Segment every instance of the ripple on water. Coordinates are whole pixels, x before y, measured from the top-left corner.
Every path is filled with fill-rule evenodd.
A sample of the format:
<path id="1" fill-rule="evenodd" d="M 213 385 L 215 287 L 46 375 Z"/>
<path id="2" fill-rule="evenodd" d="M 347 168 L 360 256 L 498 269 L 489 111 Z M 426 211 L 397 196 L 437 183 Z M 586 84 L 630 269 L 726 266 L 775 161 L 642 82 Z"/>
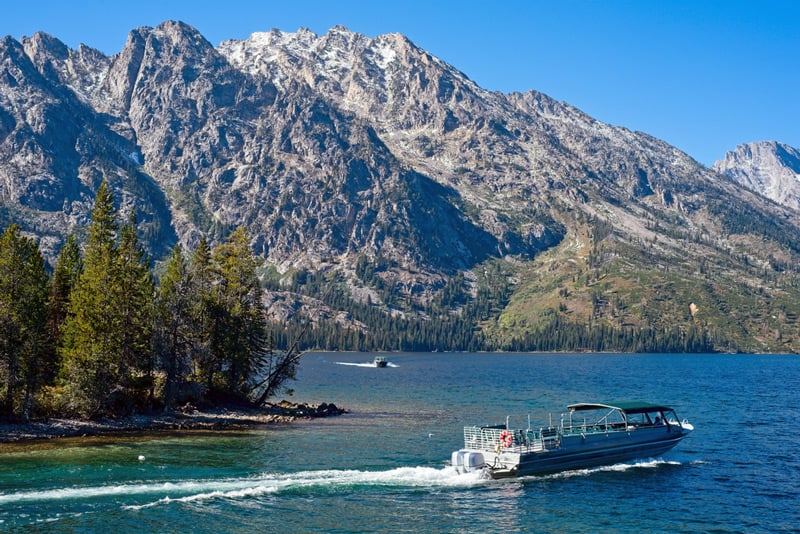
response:
<path id="1" fill-rule="evenodd" d="M 795 396 L 800 384 L 800 358 L 706 355 L 391 355 L 395 368 L 376 370 L 334 362 L 365 363 L 367 355 L 306 355 L 295 386 L 297 398 L 310 402 L 333 402 L 352 411 L 346 416 L 229 435 L 139 437 L 113 442 L 64 441 L 47 448 L 0 452 L 0 530 L 169 531 L 213 532 L 293 529 L 308 532 L 399 531 L 418 532 L 572 531 L 640 532 L 781 531 L 799 525 L 800 465 L 793 429 L 798 415 Z M 612 398 L 652 400 L 671 404 L 697 428 L 690 438 L 662 458 L 544 476 L 494 481 L 456 474 L 447 464 L 451 451 L 461 446 L 463 424 L 501 423 L 508 415 L 521 424 L 530 412 L 534 427 L 571 402 Z"/>

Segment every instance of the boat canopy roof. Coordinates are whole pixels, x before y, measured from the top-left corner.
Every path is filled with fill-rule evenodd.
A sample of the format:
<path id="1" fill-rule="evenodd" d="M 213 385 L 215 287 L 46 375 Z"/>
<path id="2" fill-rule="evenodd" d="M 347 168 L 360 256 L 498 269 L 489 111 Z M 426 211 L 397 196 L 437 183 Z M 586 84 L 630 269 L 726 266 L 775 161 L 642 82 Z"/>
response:
<path id="1" fill-rule="evenodd" d="M 637 401 L 626 401 L 624 402 L 598 403 L 580 403 L 569 405 L 568 408 L 571 411 L 580 411 L 602 409 L 615 409 L 628 414 L 632 414 L 648 412 L 665 411 L 672 411 L 673 409 L 666 406 Z"/>

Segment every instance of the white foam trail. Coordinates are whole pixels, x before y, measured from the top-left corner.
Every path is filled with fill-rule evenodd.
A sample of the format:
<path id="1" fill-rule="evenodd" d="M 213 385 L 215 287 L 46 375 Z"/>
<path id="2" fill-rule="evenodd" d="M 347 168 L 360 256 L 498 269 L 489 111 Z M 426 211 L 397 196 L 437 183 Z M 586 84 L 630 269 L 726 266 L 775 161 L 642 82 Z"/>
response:
<path id="1" fill-rule="evenodd" d="M 132 497 L 152 495 L 162 495 L 157 501 L 127 508 L 142 508 L 170 502 L 188 502 L 220 498 L 240 498 L 302 488 L 315 487 L 331 488 L 339 486 L 360 485 L 424 487 L 468 487 L 483 483 L 478 472 L 460 476 L 451 466 L 440 469 L 425 467 L 406 467 L 383 471 L 335 470 L 310 471 L 286 474 L 266 474 L 260 477 L 214 480 L 191 480 L 179 482 L 162 482 L 62 488 L 49 490 L 0 494 L 0 506 L 22 502 L 40 502 L 64 500 L 98 499 L 108 497 Z"/>
<path id="2" fill-rule="evenodd" d="M 338 365 L 361 367 L 370 368 L 378 368 L 373 362 L 359 362 L 361 363 L 353 362 L 333 362 Z M 387 367 L 391 367 L 396 368 L 400 366 L 391 362 L 387 362 Z"/>
<path id="3" fill-rule="evenodd" d="M 175 482 L 128 484 L 100 486 L 76 487 L 61 488 L 48 490 L 0 494 L 0 506 L 10 503 L 37 501 L 53 501 L 67 499 L 93 499 L 111 496 L 140 495 L 159 493 L 184 493 L 196 490 L 209 482 L 197 481 L 185 481 L 183 482 Z M 238 483 L 235 481 L 217 481 L 212 482 L 223 487 Z"/>
<path id="4" fill-rule="evenodd" d="M 226 491 L 220 490 L 194 494 L 176 498 L 164 498 L 156 502 L 129 508 L 141 508 L 173 502 L 193 502 L 221 498 L 236 499 L 312 487 L 329 488 L 358 485 L 381 486 L 430 487 L 470 487 L 486 483 L 479 472 L 461 475 L 451 467 L 440 469 L 420 467 L 409 467 L 382 471 L 332 470 L 304 472 L 280 475 L 267 475 L 257 482 L 250 480 L 248 486 Z"/>
<path id="5" fill-rule="evenodd" d="M 585 476 L 601 472 L 624 472 L 632 469 L 651 468 L 656 468 L 665 465 L 681 465 L 681 463 L 676 461 L 670 461 L 655 459 L 649 459 L 628 463 L 622 463 L 605 466 L 601 466 L 592 468 L 571 470 L 552 474 L 547 476 L 547 478 L 568 478 L 578 476 Z"/>
<path id="6" fill-rule="evenodd" d="M 404 467 L 381 471 L 341 470 L 324 470 L 282 474 L 266 474 L 256 477 L 229 479 L 190 480 L 177 482 L 161 482 L 61 488 L 48 490 L 0 494 L 0 506 L 22 502 L 42 502 L 64 500 L 99 499 L 109 497 L 143 497 L 157 495 L 162 497 L 146 504 L 125 506 L 130 509 L 138 509 L 175 502 L 192 502 L 223 498 L 238 499 L 306 488 L 320 488 L 333 489 L 344 486 L 386 486 L 444 488 L 468 488 L 493 483 L 504 483 L 484 478 L 482 471 L 458 474 L 452 466 L 442 468 L 422 467 Z M 678 461 L 648 460 L 634 463 L 626 463 L 588 469 L 577 470 L 548 475 L 544 478 L 564 478 L 590 475 L 598 472 L 623 471 L 639 468 L 653 468 L 663 465 L 682 465 Z"/>

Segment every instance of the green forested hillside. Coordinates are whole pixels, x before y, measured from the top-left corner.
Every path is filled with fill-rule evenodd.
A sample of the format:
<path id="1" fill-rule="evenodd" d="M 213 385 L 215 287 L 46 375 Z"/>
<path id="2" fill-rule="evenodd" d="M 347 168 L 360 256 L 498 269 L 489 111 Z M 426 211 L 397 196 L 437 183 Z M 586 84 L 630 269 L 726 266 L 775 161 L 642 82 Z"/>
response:
<path id="1" fill-rule="evenodd" d="M 266 283 L 271 290 L 288 290 L 319 299 L 319 306 L 347 312 L 351 320 L 343 322 L 325 318 L 314 321 L 303 315 L 293 316 L 280 336 L 287 341 L 304 331 L 303 346 L 333 350 L 480 350 L 673 352 L 797 352 L 800 348 L 800 269 L 780 260 L 780 250 L 745 233 L 730 241 L 736 246 L 718 245 L 697 234 L 663 232 L 651 240 L 624 240 L 609 224 L 589 219 L 574 227 L 565 242 L 529 262 L 491 260 L 473 270 L 473 281 L 461 275 L 450 278 L 434 299 L 426 302 L 384 288 L 376 302 L 353 302 L 353 280 L 294 272 L 289 289 L 276 277 Z M 368 264 L 362 259 L 356 265 L 357 282 L 382 288 L 380 273 L 391 268 L 384 263 Z M 755 260 L 753 250 L 769 260 Z"/>

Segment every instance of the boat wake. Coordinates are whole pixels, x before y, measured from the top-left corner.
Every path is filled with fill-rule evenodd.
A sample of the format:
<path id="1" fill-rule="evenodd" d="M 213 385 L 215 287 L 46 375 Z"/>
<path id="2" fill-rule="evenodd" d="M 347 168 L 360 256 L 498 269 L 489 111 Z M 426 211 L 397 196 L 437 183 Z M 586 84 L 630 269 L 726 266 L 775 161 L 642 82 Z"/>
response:
<path id="1" fill-rule="evenodd" d="M 360 363 L 350 362 L 334 362 L 338 365 L 350 366 L 359 367 L 373 368 L 377 368 L 374 362 L 364 362 Z M 391 367 L 395 368 L 400 366 L 391 362 L 387 362 L 387 367 Z"/>
<path id="2" fill-rule="evenodd" d="M 658 459 L 643 460 L 598 467 L 565 471 L 543 476 L 522 477 L 525 478 L 542 478 L 559 479 L 568 478 L 591 475 L 596 473 L 611 472 L 622 472 L 640 469 L 652 469 L 661 467 L 666 465 L 673 466 L 677 466 L 682 465 L 681 462 Z"/>
<path id="3" fill-rule="evenodd" d="M 127 507 L 133 509 L 138 509 L 176 502 L 195 502 L 216 499 L 236 499 L 288 492 L 330 492 L 350 488 L 375 486 L 388 487 L 426 488 L 437 487 L 472 487 L 486 482 L 476 473 L 467 477 L 458 474 L 451 468 L 440 469 L 419 467 L 411 467 L 382 471 L 332 470 L 303 472 L 277 475 L 266 475 L 259 478 L 234 481 L 222 486 L 213 482 L 209 483 L 208 490 L 177 497 L 166 497 L 150 503 Z"/>
<path id="4" fill-rule="evenodd" d="M 148 497 L 159 497 L 147 503 L 123 506 L 128 509 L 138 509 L 176 502 L 193 502 L 217 499 L 237 499 L 286 492 L 327 492 L 350 488 L 375 486 L 420 488 L 427 487 L 470 487 L 486 483 L 477 472 L 460 476 L 453 468 L 406 467 L 382 471 L 340 470 L 326 470 L 281 474 L 267 474 L 252 477 L 225 479 L 191 480 L 167 482 L 146 482 L 142 483 L 61 488 L 48 490 L 0 494 L 0 508 L 13 504 L 38 502 L 42 503 L 65 500 L 97 500 L 107 498 L 124 501 L 148 501 Z"/>
<path id="5" fill-rule="evenodd" d="M 569 471 L 550 475 L 525 477 L 515 479 L 495 480 L 488 479 L 479 471 L 459 475 L 455 469 L 449 466 L 443 468 L 423 467 L 404 467 L 381 471 L 345 470 L 324 470 L 279 474 L 265 474 L 258 476 L 240 478 L 172 481 L 159 481 L 124 484 L 61 488 L 28 492 L 0 493 L 0 508 L 19 503 L 44 503 L 67 500 L 96 500 L 109 499 L 131 503 L 122 505 L 124 509 L 135 510 L 173 503 L 192 503 L 220 499 L 235 500 L 284 493 L 326 493 L 362 487 L 436 488 L 469 488 L 490 485 L 506 484 L 510 480 L 516 481 L 557 479 L 590 475 L 594 473 L 658 467 L 664 465 L 681 465 L 680 462 L 670 462 L 662 460 L 650 460 L 579 470 Z"/>

